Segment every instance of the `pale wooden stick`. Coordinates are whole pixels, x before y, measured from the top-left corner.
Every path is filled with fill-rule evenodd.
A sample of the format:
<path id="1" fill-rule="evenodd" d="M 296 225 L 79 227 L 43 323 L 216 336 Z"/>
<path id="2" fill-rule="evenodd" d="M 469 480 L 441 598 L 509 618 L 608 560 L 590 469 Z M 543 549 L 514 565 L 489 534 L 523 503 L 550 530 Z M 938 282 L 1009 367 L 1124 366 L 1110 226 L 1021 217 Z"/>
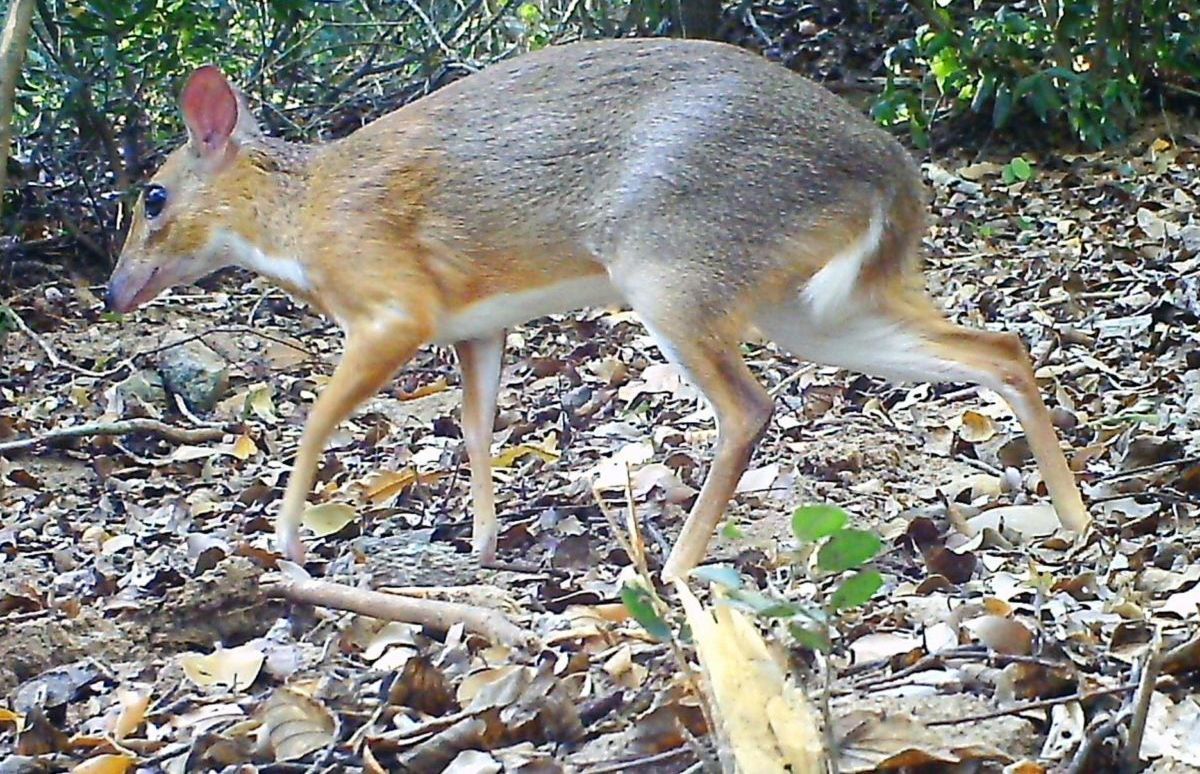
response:
<path id="1" fill-rule="evenodd" d="M 52 430 L 42 435 L 0 443 L 0 454 L 23 451 L 40 445 L 53 443 L 73 438 L 92 436 L 113 436 L 137 433 L 150 433 L 173 443 L 196 444 L 219 440 L 226 434 L 234 432 L 232 428 L 227 426 L 191 428 L 176 427 L 155 419 L 147 418 L 132 418 L 118 421 L 89 423 Z"/>
<path id="2" fill-rule="evenodd" d="M 469 631 L 510 646 L 528 647 L 536 644 L 536 635 L 517 626 L 496 610 L 454 602 L 406 597 L 321 580 L 274 576 L 263 579 L 262 588 L 269 596 L 287 599 L 296 602 L 349 611 L 376 618 L 413 623 L 444 632 L 460 622 Z"/>

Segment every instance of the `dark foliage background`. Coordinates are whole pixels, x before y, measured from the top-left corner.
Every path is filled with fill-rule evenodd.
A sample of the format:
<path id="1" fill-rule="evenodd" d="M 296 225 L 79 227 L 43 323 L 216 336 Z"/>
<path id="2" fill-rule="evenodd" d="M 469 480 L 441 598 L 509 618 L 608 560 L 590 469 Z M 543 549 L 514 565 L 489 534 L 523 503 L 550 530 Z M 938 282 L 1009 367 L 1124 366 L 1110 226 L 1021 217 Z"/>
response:
<path id="1" fill-rule="evenodd" d="M 1149 112 L 1170 107 L 1194 108 L 1200 92 L 1200 25 L 1194 0 L 1045 0 L 1017 3 L 850 0 L 757 2 L 706 0 L 325 0 L 38 0 L 28 58 L 18 88 L 8 190 L 4 192 L 2 283 L 29 272 L 29 282 L 65 263 L 103 273 L 119 250 L 126 204 L 181 131 L 173 100 L 186 73 L 201 63 L 217 62 L 240 82 L 271 133 L 308 141 L 344 135 L 377 116 L 503 57 L 571 39 L 631 35 L 683 35 L 718 38 L 757 50 L 859 102 L 882 123 L 907 133 L 916 144 L 963 144 L 999 134 L 1017 142 L 1101 145 L 1117 142 Z"/>

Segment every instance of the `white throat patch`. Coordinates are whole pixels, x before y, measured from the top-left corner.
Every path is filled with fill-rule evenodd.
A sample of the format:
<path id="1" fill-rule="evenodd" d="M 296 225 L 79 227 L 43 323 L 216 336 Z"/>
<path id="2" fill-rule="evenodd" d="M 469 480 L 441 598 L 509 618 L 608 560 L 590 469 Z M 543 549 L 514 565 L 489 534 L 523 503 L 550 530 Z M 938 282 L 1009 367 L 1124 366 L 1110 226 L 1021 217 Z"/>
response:
<path id="1" fill-rule="evenodd" d="M 210 246 L 210 252 L 226 252 L 234 265 L 253 271 L 267 278 L 299 291 L 310 291 L 311 286 L 303 265 L 293 257 L 272 255 L 268 254 L 231 231 L 221 229 L 216 233 Z"/>

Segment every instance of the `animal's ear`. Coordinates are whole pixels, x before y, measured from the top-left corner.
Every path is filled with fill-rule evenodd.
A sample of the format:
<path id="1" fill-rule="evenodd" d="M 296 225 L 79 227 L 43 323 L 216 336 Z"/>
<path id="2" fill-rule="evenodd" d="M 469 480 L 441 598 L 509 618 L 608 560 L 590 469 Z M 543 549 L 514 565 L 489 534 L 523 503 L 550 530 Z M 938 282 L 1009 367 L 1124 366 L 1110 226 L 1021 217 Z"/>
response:
<path id="1" fill-rule="evenodd" d="M 180 98 L 181 108 L 193 151 L 202 158 L 215 157 L 226 151 L 239 119 L 240 105 L 236 93 L 217 66 L 207 65 L 196 70 L 189 78 Z"/>

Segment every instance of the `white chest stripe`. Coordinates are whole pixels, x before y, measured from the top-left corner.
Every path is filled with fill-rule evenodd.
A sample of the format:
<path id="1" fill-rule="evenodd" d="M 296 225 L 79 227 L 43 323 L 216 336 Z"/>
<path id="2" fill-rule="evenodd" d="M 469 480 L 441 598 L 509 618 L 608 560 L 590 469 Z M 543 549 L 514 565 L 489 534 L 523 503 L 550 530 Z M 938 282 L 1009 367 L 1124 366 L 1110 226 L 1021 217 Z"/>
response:
<path id="1" fill-rule="evenodd" d="M 300 291 L 309 291 L 312 287 L 302 264 L 294 258 L 267 254 L 235 233 L 221 229 L 214 238 L 212 248 L 227 251 L 234 264 L 255 272 L 265 277 Z"/>

